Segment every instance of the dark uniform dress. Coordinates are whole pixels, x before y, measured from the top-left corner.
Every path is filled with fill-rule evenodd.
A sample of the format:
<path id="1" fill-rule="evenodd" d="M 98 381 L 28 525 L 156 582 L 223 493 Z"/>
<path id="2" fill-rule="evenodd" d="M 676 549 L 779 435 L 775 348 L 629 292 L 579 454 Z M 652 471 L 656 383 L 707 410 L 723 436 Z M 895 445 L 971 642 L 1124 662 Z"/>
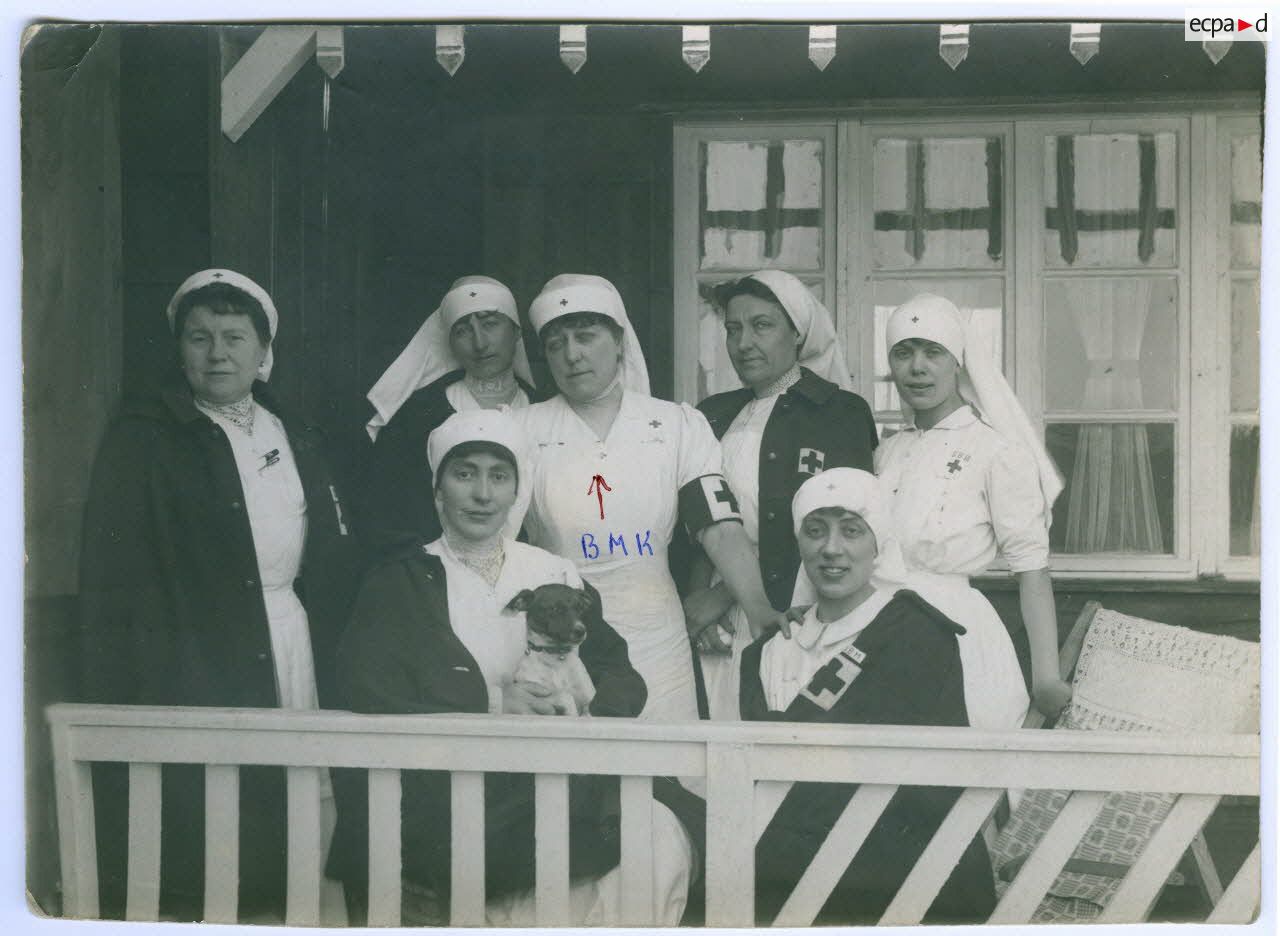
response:
<path id="1" fill-rule="evenodd" d="M 376 714 L 486 713 L 490 698 L 479 665 L 450 625 L 445 566 L 419 544 L 404 545 L 371 570 L 362 586 L 339 653 L 339 683 L 345 705 L 353 711 Z M 488 773 L 485 780 L 485 850 L 487 898 L 530 889 L 534 883 L 533 786 L 531 775 Z M 450 778 L 446 772 L 405 771 L 402 783 L 402 875 L 412 882 L 435 891 L 447 908 L 450 890 L 451 824 Z M 588 633 L 578 652 L 597 690 L 589 711 L 595 717 L 636 717 L 644 707 L 647 695 L 644 682 L 630 664 L 625 640 L 603 619 L 598 595 L 590 585 L 583 585 L 595 602 L 584 618 Z M 619 862 L 617 778 L 572 776 L 570 784 L 570 878 L 606 872 Z M 358 771 L 334 777 L 340 816 L 328 873 L 345 881 L 349 893 L 362 895 L 368 884 L 367 772 Z M 656 777 L 653 793 L 682 819 L 697 842 L 702 836 L 702 826 L 692 827 L 684 816 L 703 816 L 701 801 L 671 780 Z"/>
<path id="2" fill-rule="evenodd" d="M 815 723 L 968 726 L 957 637 L 964 631 L 912 591 L 898 592 L 865 628 L 815 675 L 784 711 L 769 710 L 760 674 L 761 655 L 768 638 L 762 638 L 747 648 L 742 658 L 741 705 L 743 719 Z M 846 870 L 818 916 L 816 924 L 876 924 L 962 790 L 945 787 L 904 787 L 897 792 Z M 756 924 L 767 925 L 774 919 L 857 788 L 857 784 L 798 782 L 790 789 L 756 846 Z M 980 922 L 988 918 L 995 905 L 994 884 L 989 856 L 980 836 L 975 836 L 925 917 L 924 923 Z"/>
<path id="3" fill-rule="evenodd" d="M 95 462 L 85 514 L 80 579 L 81 699 L 96 703 L 270 707 L 278 706 L 274 660 L 252 532 L 236 462 L 224 431 L 196 408 L 188 385 L 179 379 L 154 397 L 128 403 L 108 430 Z M 334 705 L 334 652 L 359 579 L 359 553 L 326 461 L 319 432 L 282 417 L 307 504 L 307 531 L 296 592 L 307 612 L 320 705 Z M 285 800 L 283 772 L 279 769 L 247 768 L 241 770 L 240 843 L 241 913 L 270 912 L 283 906 L 285 871 Z M 200 917 L 204 874 L 203 767 L 167 765 L 162 772 L 161 914 L 191 919 Z M 104 916 L 123 911 L 128 778 L 120 764 L 95 767 L 100 894 Z M 255 401 L 280 415 L 264 384 L 254 384 Z"/>
<path id="4" fill-rule="evenodd" d="M 446 396 L 447 388 L 465 378 L 464 370 L 454 370 L 413 393 L 379 432 L 371 451 L 368 471 L 359 501 L 362 535 L 376 551 L 387 550 L 407 541 L 433 542 L 442 532 L 434 503 L 432 474 L 426 456 L 427 436 L 456 411 Z M 532 403 L 537 398 L 533 389 L 516 377 L 517 383 Z"/>
<path id="5" fill-rule="evenodd" d="M 791 500 L 802 483 L 821 471 L 836 467 L 849 467 L 872 471 L 873 452 L 879 441 L 872 412 L 864 399 L 824 379 L 802 366 L 800 380 L 783 394 L 769 416 L 761 443 L 759 467 L 759 527 L 757 540 L 763 584 L 774 609 L 785 610 L 790 606 L 795 579 L 800 563 L 791 516 Z M 710 396 L 697 406 L 706 417 L 717 439 L 722 439 L 739 413 L 755 397 L 749 387 Z"/>

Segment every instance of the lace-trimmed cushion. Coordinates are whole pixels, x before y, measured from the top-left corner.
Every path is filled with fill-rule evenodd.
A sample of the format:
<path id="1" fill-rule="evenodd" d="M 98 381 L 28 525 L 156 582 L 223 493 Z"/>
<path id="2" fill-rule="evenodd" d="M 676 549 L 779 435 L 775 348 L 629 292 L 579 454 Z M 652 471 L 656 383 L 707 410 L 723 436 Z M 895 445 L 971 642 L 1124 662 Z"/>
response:
<path id="1" fill-rule="evenodd" d="M 1259 730 L 1259 645 L 1245 641 L 1200 633 L 1102 609 L 1095 615 L 1077 664 L 1071 705 L 1056 727 L 1061 729 L 1198 733 L 1245 733 Z M 1057 879 L 1032 920 L 1038 922 L 1084 921 L 1096 916 L 1118 888 L 1122 877 L 1171 808 L 1176 794 L 1111 793 L 1071 858 L 1072 863 L 1095 862 L 1113 866 L 1110 873 L 1095 874 L 1066 869 Z M 1068 799 L 1068 791 L 1039 790 L 1027 791 L 991 850 L 1001 895 L 1024 858 L 1033 851 Z"/>

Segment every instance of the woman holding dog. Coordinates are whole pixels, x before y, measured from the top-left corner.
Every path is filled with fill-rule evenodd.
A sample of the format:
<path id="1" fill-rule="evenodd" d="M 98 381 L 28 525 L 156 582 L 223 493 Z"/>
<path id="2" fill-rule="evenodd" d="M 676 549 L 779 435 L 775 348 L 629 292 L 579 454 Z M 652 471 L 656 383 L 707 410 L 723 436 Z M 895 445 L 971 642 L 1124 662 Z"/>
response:
<path id="1" fill-rule="evenodd" d="M 548 687 L 513 678 L 529 643 L 517 596 L 551 583 L 574 589 L 586 634 L 577 650 L 596 690 L 585 715 L 635 717 L 645 707 L 645 684 L 628 660 L 626 643 L 602 617 L 597 592 L 583 583 L 572 562 L 512 538 L 529 503 L 531 476 L 523 433 L 507 414 L 489 409 L 454 414 L 431 433 L 426 448 L 443 535 L 430 543 L 407 544 L 385 557 L 365 578 L 338 654 L 340 691 L 351 710 L 370 713 L 497 713 L 543 715 L 571 714 L 552 703 Z M 402 798 L 404 925 L 446 923 L 450 883 L 449 776 L 415 772 L 404 776 Z M 493 904 L 491 922 L 519 924 L 524 905 L 519 894 L 533 885 L 533 788 L 529 775 L 490 774 L 486 779 L 486 881 Z M 618 862 L 618 838 L 610 825 L 608 780 L 592 780 L 574 786 L 570 801 L 570 873 L 575 882 L 575 907 L 605 923 L 613 911 L 606 872 Z M 690 840 L 670 811 L 655 809 L 665 850 L 655 859 L 657 913 L 674 924 L 683 910 L 692 858 Z M 361 788 L 344 786 L 333 873 L 348 882 L 348 893 L 357 895 L 352 917 L 360 919 L 359 897 L 367 882 L 367 808 Z M 683 796 L 673 782 L 655 784 L 655 796 Z"/>
<path id="2" fill-rule="evenodd" d="M 529 310 L 560 394 L 517 413 L 529 438 L 535 463 L 531 509 L 526 526 L 531 542 L 573 562 L 581 576 L 599 591 L 606 617 L 627 641 L 630 658 L 649 689 L 643 718 L 694 721 L 698 717 L 691 653 L 682 606 L 668 567 L 668 548 L 679 520 L 704 550 L 757 632 L 780 620 L 763 589 L 758 565 L 742 527 L 737 502 L 723 475 L 721 449 L 704 416 L 691 407 L 650 397 L 647 369 L 620 295 L 609 281 L 595 275 L 562 274 L 547 282 Z"/>
<path id="3" fill-rule="evenodd" d="M 372 387 L 367 396 L 375 411 L 366 428 L 374 442 L 361 504 L 362 534 L 376 548 L 393 547 L 396 543 L 421 538 L 430 541 L 440 537 L 441 528 L 431 493 L 433 488 L 423 440 L 453 413 L 482 409 L 527 407 L 534 392 L 514 297 L 506 286 L 491 277 L 473 275 L 458 278 L 397 358 Z"/>
<path id="4" fill-rule="evenodd" d="M 833 468 L 806 481 L 793 497 L 792 512 L 802 565 L 799 575 L 818 596 L 789 638 L 779 634 L 755 641 L 742 656 L 742 714 L 745 719 L 813 723 L 969 726 L 962 642 L 965 630 L 918 595 L 884 583 L 901 578 L 900 559 L 890 511 L 881 500 L 876 477 L 859 469 Z M 959 795 L 960 789 L 906 787 L 898 790 L 840 878 L 815 921 L 817 925 L 876 924 Z M 771 924 L 857 789 L 857 785 L 797 782 L 779 798 L 762 785 L 757 793 L 756 924 Z M 987 919 L 995 903 L 990 861 L 980 836 L 974 836 L 923 922 L 975 922 Z"/>

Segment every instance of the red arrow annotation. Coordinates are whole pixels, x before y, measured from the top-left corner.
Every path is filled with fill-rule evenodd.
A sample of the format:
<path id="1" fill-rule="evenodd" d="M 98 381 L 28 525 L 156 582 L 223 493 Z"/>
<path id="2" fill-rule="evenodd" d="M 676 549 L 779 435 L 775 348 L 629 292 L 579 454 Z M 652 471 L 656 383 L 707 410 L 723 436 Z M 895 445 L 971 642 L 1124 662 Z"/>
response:
<path id="1" fill-rule="evenodd" d="M 603 506 L 603 492 L 612 490 L 601 474 L 595 474 L 587 492 L 588 495 L 595 493 L 598 499 L 601 519 L 605 518 Z"/>
<path id="2" fill-rule="evenodd" d="M 1237 19 L 1238 30 L 1243 31 L 1247 29 L 1252 28 L 1253 24 L 1245 21 L 1241 19 Z"/>

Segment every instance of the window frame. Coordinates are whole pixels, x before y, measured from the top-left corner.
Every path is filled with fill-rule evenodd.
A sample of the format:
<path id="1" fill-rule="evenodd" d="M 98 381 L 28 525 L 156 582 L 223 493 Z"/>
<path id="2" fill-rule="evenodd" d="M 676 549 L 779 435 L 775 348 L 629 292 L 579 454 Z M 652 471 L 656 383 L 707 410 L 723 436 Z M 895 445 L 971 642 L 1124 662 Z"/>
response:
<path id="1" fill-rule="evenodd" d="M 1003 279 L 1005 290 L 1004 370 L 1034 425 L 1044 433 L 1044 277 L 1130 276 L 1134 269 L 1046 267 L 1039 234 L 1043 226 L 1043 136 L 1063 133 L 1174 132 L 1177 140 L 1177 245 L 1174 266 L 1150 269 L 1150 277 L 1171 276 L 1177 284 L 1178 408 L 1175 418 L 1174 552 L 1169 556 L 1128 553 L 1052 554 L 1050 566 L 1055 576 L 1063 579 L 1191 581 L 1221 579 L 1257 582 L 1260 570 L 1259 556 L 1230 556 L 1229 461 L 1231 425 L 1249 421 L 1230 410 L 1230 290 L 1234 277 L 1230 262 L 1230 138 L 1262 128 L 1258 101 L 1187 102 L 1143 111 L 1114 107 L 967 107 L 953 116 L 927 104 L 884 112 L 838 112 L 792 120 L 770 115 L 680 121 L 675 123 L 673 269 L 675 276 L 676 398 L 697 403 L 697 318 L 682 311 L 696 308 L 697 257 L 687 250 L 697 238 L 697 145 L 704 140 L 762 138 L 771 133 L 830 133 L 824 165 L 825 258 L 825 294 L 855 377 L 855 389 L 869 401 L 874 400 L 874 358 L 869 329 L 859 328 L 872 304 L 872 286 L 878 279 Z M 874 270 L 871 239 L 873 146 L 878 137 L 1003 136 L 1004 252 L 1002 268 L 981 270 Z M 996 564 L 983 575 L 1009 575 Z"/>
<path id="2" fill-rule="evenodd" d="M 1261 283 L 1262 263 L 1255 271 L 1239 270 L 1232 266 L 1230 243 L 1231 177 L 1231 139 L 1238 135 L 1263 134 L 1261 115 L 1213 113 L 1192 117 L 1204 150 L 1202 158 L 1207 169 L 1201 181 L 1204 189 L 1205 213 L 1210 219 L 1212 251 L 1201 263 L 1213 262 L 1205 272 L 1212 291 L 1207 302 L 1219 313 L 1199 323 L 1214 338 L 1201 371 L 1206 375 L 1225 374 L 1223 380 L 1204 380 L 1206 394 L 1214 400 L 1214 417 L 1204 426 L 1214 450 L 1222 453 L 1208 475 L 1212 480 L 1206 513 L 1216 521 L 1206 533 L 1206 558 L 1216 558 L 1216 564 L 1204 569 L 1207 574 L 1217 573 L 1230 580 L 1258 580 L 1260 576 L 1260 556 L 1230 554 L 1230 444 L 1232 428 L 1238 424 L 1260 425 L 1260 414 L 1256 412 L 1249 418 L 1231 408 L 1231 288 L 1236 281 L 1256 277 Z"/>

